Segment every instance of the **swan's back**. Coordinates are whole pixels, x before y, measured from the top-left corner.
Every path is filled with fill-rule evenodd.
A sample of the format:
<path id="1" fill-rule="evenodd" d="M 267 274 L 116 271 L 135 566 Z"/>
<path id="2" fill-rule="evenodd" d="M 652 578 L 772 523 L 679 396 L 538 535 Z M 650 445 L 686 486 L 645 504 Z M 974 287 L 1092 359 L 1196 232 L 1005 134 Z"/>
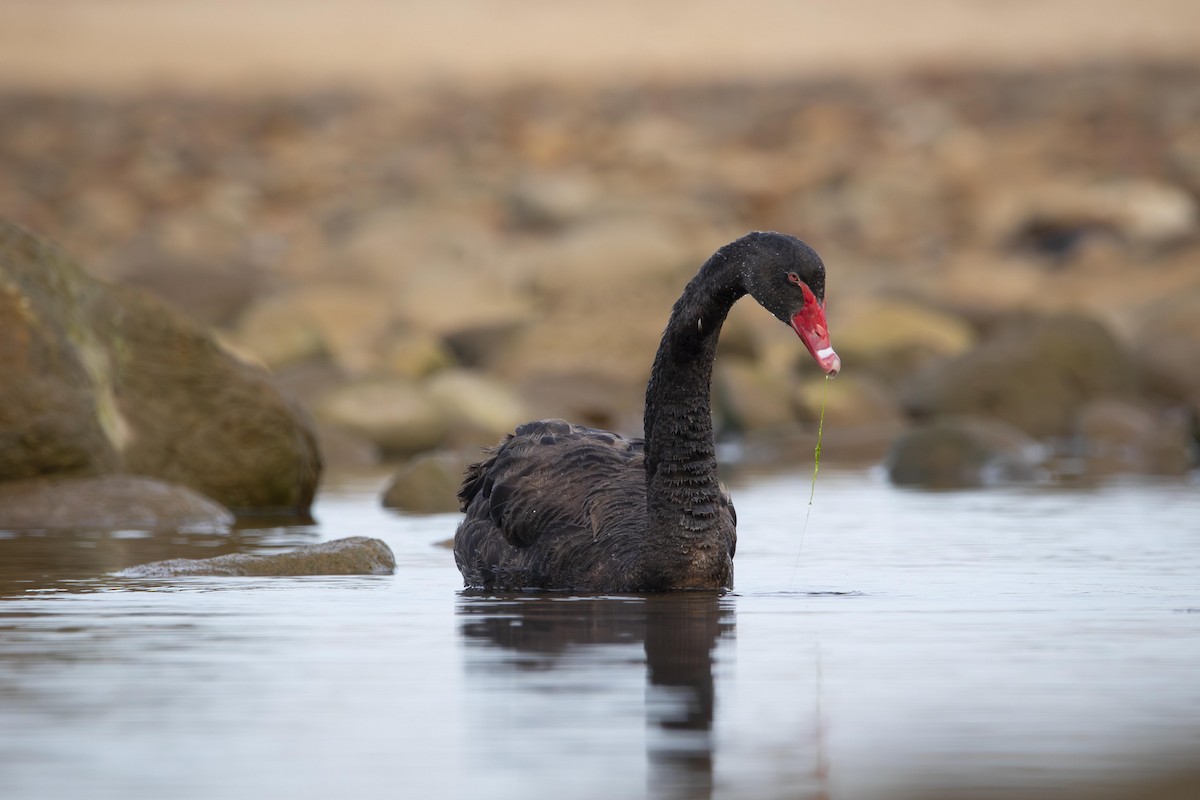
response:
<path id="1" fill-rule="evenodd" d="M 465 516 L 455 535 L 455 559 L 468 587 L 496 589 L 530 588 L 611 591 L 635 586 L 638 557 L 647 526 L 643 441 L 554 419 L 526 423 L 488 452 L 485 459 L 468 467 L 458 497 Z"/>

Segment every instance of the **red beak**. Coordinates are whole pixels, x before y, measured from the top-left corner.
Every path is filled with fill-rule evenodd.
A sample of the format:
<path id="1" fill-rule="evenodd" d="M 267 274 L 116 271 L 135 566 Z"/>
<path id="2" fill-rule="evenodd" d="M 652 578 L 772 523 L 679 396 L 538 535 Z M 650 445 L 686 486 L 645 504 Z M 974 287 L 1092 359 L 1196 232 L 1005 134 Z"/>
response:
<path id="1" fill-rule="evenodd" d="M 823 371 L 831 376 L 836 376 L 841 368 L 841 362 L 831 345 L 823 306 L 807 286 L 801 286 L 806 301 L 803 308 L 791 318 L 791 325 Z"/>

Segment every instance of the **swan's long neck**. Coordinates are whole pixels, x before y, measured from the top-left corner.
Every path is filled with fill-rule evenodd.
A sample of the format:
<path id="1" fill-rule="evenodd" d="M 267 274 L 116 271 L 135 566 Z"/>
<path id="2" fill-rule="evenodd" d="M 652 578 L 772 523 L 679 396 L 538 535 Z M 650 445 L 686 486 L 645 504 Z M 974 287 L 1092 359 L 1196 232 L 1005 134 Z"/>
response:
<path id="1" fill-rule="evenodd" d="M 668 588 L 685 588 L 690 574 L 676 574 L 677 569 L 691 574 L 727 562 L 723 550 L 729 546 L 720 536 L 720 495 L 711 412 L 711 380 L 720 330 L 732 305 L 746 293 L 743 280 L 745 252 L 731 245 L 717 252 L 701 269 L 676 303 L 657 352 L 647 390 L 645 412 L 645 457 L 649 530 L 642 549 L 641 568 L 666 584 Z"/>

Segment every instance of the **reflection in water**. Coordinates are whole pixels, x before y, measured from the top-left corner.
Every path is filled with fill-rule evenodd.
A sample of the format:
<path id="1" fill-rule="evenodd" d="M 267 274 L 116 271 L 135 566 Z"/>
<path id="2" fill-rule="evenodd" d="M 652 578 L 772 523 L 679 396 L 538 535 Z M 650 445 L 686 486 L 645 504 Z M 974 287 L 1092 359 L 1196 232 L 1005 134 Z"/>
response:
<path id="1" fill-rule="evenodd" d="M 645 650 L 647 661 L 647 723 L 662 732 L 657 737 L 651 730 L 648 741 L 651 786 L 660 788 L 665 797 L 707 797 L 711 795 L 713 767 L 712 726 L 714 715 L 713 651 L 717 638 L 723 633 L 732 632 L 734 621 L 732 609 L 721 609 L 717 597 L 695 598 L 685 596 L 672 601 L 652 600 L 645 604 Z"/>
<path id="2" fill-rule="evenodd" d="M 28 590 L 47 588 L 65 581 L 99 577 L 138 564 L 177 558 L 199 559 L 235 553 L 266 552 L 272 549 L 310 543 L 318 536 L 311 517 L 262 517 L 247 518 L 235 529 L 225 532 L 60 529 L 29 531 L 0 531 L 0 598 Z"/>
<path id="3" fill-rule="evenodd" d="M 499 663 L 516 670 L 569 668 L 578 662 L 569 657 L 573 650 L 615 645 L 643 645 L 646 665 L 646 740 L 649 785 L 654 796 L 670 798 L 710 798 L 713 786 L 714 652 L 718 639 L 732 633 L 735 624 L 732 600 L 716 593 L 680 593 L 660 596 L 573 598 L 546 596 L 490 597 L 465 593 L 457 609 L 462 618 L 461 633 L 470 641 L 483 641 L 512 653 Z"/>
<path id="4" fill-rule="evenodd" d="M 797 485 L 807 490 L 810 473 L 742 489 L 738 497 L 743 534 L 736 597 L 693 594 L 659 597 L 476 596 L 455 593 L 461 579 L 445 549 L 432 547 L 453 529 L 453 518 L 387 515 L 370 492 L 344 495 L 317 509 L 322 525 L 235 530 L 227 535 L 0 533 L 0 800 L 148 796 L 168 800 L 365 797 L 611 800 L 646 796 L 874 800 L 913 798 L 1200 798 L 1200 681 L 1195 680 L 1200 654 L 1200 497 L 1194 484 L 1139 484 L 1093 492 L 994 491 L 940 495 L 895 491 L 868 476 L 825 474 L 797 574 Z M 104 573 L 149 560 L 268 550 L 351 534 L 380 535 L 394 551 L 399 565 L 395 577 L 247 579 L 207 578 L 152 583 L 104 577 Z"/>

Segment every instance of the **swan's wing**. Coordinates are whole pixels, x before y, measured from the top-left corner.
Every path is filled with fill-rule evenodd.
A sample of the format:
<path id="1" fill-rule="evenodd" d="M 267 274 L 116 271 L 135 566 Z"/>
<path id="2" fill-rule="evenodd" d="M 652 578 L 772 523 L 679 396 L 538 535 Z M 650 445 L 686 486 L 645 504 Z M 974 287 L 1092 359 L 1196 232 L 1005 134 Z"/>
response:
<path id="1" fill-rule="evenodd" d="M 513 547 L 526 548 L 543 537 L 604 530 L 610 520 L 645 519 L 645 491 L 642 441 L 557 420 L 543 420 L 524 424 L 489 452 L 487 458 L 468 467 L 458 496 L 461 508 L 471 520 L 486 517 Z"/>

